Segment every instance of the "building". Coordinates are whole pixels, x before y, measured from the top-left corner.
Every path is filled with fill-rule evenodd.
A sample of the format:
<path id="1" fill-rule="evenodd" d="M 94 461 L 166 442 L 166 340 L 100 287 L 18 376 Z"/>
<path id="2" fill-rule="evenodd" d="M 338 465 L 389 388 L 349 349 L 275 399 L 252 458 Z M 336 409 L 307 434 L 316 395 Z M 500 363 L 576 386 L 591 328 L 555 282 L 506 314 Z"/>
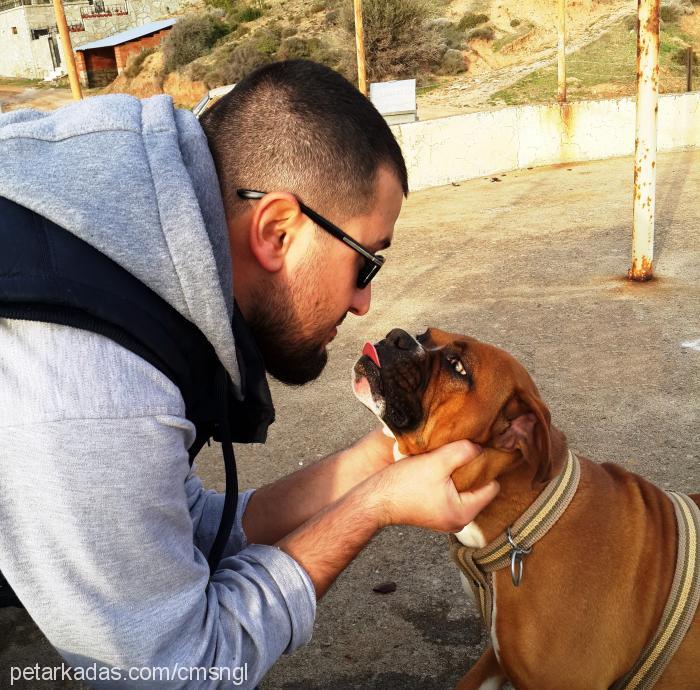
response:
<path id="1" fill-rule="evenodd" d="M 39 79 L 45 79 L 65 72 L 65 58 L 56 27 L 53 0 L 0 0 L 0 76 Z M 72 45 L 74 49 L 98 40 L 169 16 L 190 4 L 193 0 L 63 0 Z"/>
<path id="2" fill-rule="evenodd" d="M 176 19 L 167 19 L 146 24 L 81 46 L 76 49 L 76 65 L 80 81 L 83 86 L 89 88 L 107 85 L 117 77 L 123 70 L 129 57 L 146 49 L 158 46 L 164 37 L 176 22 Z"/>

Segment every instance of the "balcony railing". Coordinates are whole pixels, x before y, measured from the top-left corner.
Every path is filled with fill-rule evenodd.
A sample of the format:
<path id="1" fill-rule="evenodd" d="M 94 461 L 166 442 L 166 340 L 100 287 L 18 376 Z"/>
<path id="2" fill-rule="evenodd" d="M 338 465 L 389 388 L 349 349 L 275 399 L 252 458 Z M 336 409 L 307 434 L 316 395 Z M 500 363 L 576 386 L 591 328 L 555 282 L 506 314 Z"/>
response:
<path id="1" fill-rule="evenodd" d="M 80 8 L 81 19 L 99 18 L 115 16 L 123 16 L 128 15 L 128 9 L 126 5 L 105 5 L 96 1 L 94 5 L 84 6 Z"/>

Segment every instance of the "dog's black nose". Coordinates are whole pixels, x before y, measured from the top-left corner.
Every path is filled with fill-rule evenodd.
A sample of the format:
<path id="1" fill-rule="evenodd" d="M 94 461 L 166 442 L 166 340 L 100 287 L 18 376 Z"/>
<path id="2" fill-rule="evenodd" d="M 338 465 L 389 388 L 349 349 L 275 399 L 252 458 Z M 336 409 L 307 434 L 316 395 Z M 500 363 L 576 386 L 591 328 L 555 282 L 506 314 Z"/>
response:
<path id="1" fill-rule="evenodd" d="M 389 332 L 386 337 L 387 343 L 394 346 L 396 348 L 402 350 L 410 350 L 415 348 L 415 341 L 406 331 L 397 328 Z"/>

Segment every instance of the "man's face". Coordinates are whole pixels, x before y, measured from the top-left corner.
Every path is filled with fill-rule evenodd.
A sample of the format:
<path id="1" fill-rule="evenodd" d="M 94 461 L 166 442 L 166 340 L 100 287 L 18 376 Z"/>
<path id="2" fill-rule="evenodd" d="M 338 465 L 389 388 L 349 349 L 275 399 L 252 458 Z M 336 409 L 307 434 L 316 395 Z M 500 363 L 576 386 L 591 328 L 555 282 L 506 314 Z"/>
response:
<path id="1" fill-rule="evenodd" d="M 364 261 L 362 256 L 321 228 L 315 228 L 303 258 L 289 275 L 287 280 L 261 285 L 257 291 L 255 308 L 249 322 L 270 374 L 284 383 L 300 385 L 318 377 L 328 361 L 327 348 L 348 312 L 361 316 L 369 311 L 372 285 L 360 290 L 356 285 L 358 273 Z M 348 219 L 329 218 L 354 239 L 374 253 L 380 252 L 389 246 L 403 199 L 401 186 L 394 173 L 385 168 L 380 168 L 377 175 L 374 204 L 368 213 Z"/>

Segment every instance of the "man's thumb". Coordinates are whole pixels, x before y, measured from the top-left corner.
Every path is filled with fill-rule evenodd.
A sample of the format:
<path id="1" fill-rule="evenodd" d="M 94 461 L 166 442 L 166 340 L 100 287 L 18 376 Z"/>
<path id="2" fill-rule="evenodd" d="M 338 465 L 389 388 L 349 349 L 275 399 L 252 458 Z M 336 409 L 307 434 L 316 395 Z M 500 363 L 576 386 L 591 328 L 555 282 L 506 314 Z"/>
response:
<path id="1" fill-rule="evenodd" d="M 500 490 L 500 484 L 495 480 L 477 490 L 460 492 L 459 495 L 463 507 L 473 513 L 472 519 L 489 503 L 493 500 Z"/>
<path id="2" fill-rule="evenodd" d="M 469 463 L 481 454 L 483 451 L 482 447 L 467 440 L 460 440 L 442 446 L 439 450 L 443 456 L 442 461 L 445 472 L 451 474 L 458 468 Z"/>

